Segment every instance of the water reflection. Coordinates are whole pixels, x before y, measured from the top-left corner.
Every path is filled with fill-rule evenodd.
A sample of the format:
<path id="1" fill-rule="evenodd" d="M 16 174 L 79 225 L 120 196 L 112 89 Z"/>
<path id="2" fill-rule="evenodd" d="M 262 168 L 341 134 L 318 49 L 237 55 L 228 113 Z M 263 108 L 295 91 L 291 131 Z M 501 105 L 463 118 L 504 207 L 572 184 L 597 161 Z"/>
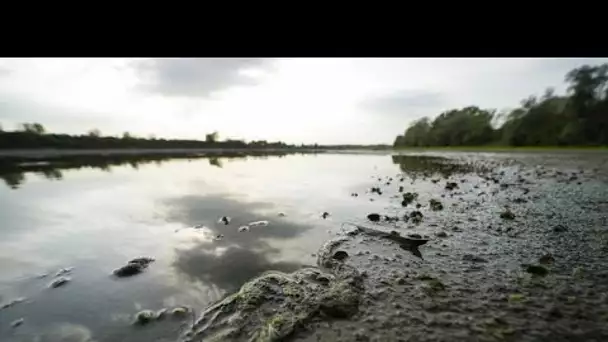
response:
<path id="1" fill-rule="evenodd" d="M 141 165 L 152 163 L 160 166 L 163 162 L 174 159 L 185 159 L 189 160 L 207 158 L 210 165 L 222 168 L 223 161 L 234 159 L 245 159 L 249 157 L 263 158 L 268 156 L 281 157 L 292 154 L 306 154 L 310 152 L 297 152 L 267 151 L 261 152 L 250 151 L 246 152 L 222 152 L 212 153 L 150 154 L 126 155 L 92 155 L 58 156 L 50 158 L 39 157 L 35 158 L 5 157 L 0 159 L 0 177 L 9 188 L 16 189 L 26 181 L 26 174 L 38 174 L 50 180 L 63 180 L 62 170 L 76 170 L 86 168 L 99 169 L 110 173 L 113 166 L 130 165 L 134 170 L 138 170 Z"/>
<path id="2" fill-rule="evenodd" d="M 177 256 L 174 266 L 190 278 L 214 285 L 224 291 L 230 292 L 236 290 L 246 281 L 270 269 L 289 272 L 300 268 L 303 264 L 293 261 L 272 260 L 281 257 L 289 257 L 289 251 L 283 251 L 270 245 L 267 239 L 283 240 L 293 238 L 308 231 L 312 226 L 294 223 L 277 215 L 272 217 L 256 214 L 256 210 L 272 208 L 273 204 L 260 202 L 246 203 L 224 196 L 186 196 L 167 201 L 172 208 L 171 220 L 178 220 L 189 227 L 204 225 L 204 229 L 191 229 L 190 233 L 208 237 L 190 242 L 189 246 L 176 249 Z M 238 232 L 239 227 L 258 220 L 269 220 L 269 226 L 250 227 L 249 231 Z M 231 216 L 231 221 L 228 226 L 218 222 L 218 216 Z M 221 234 L 222 238 L 218 240 L 212 238 Z M 301 259 L 295 255 L 289 259 L 296 260 Z"/>
<path id="3" fill-rule="evenodd" d="M 463 174 L 471 172 L 476 169 L 472 164 L 456 162 L 453 158 L 449 158 L 436 156 L 414 155 L 392 155 L 392 163 L 399 165 L 401 171 L 413 177 L 420 176 L 430 177 L 434 174 L 438 174 L 448 179 L 452 174 Z"/>

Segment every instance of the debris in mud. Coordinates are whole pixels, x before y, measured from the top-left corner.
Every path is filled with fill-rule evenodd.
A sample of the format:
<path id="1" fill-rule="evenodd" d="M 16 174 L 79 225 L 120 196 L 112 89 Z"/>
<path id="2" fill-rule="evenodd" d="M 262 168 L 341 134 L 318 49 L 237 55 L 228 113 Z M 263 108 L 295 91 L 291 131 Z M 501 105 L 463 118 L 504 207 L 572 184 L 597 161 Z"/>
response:
<path id="1" fill-rule="evenodd" d="M 553 232 L 557 232 L 558 233 L 567 231 L 567 228 L 564 226 L 560 224 L 553 227 Z"/>
<path id="2" fill-rule="evenodd" d="M 230 222 L 230 217 L 225 216 L 221 217 L 218 221 L 218 223 L 223 223 L 224 225 L 228 225 Z"/>
<path id="3" fill-rule="evenodd" d="M 0 309 L 5 309 L 13 306 L 20 303 L 24 302 L 27 299 L 24 297 L 21 297 L 14 299 L 0 306 Z"/>
<path id="4" fill-rule="evenodd" d="M 404 207 L 412 203 L 418 196 L 418 194 L 417 193 L 407 192 L 408 193 L 404 193 L 403 196 L 402 206 L 404 206 Z"/>
<path id="5" fill-rule="evenodd" d="M 510 294 L 508 298 L 508 302 L 513 303 L 520 303 L 524 301 L 525 301 L 525 296 L 522 294 L 516 293 L 512 293 L 514 294 Z"/>
<path id="6" fill-rule="evenodd" d="M 10 323 L 12 324 L 10 324 L 12 328 L 15 328 L 23 324 L 24 322 L 24 318 L 20 318 L 12 322 Z"/>
<path id="7" fill-rule="evenodd" d="M 113 271 L 113 274 L 118 277 L 125 277 L 132 276 L 136 274 L 140 273 L 149 266 L 149 264 L 155 261 L 155 259 L 148 257 L 140 257 L 134 259 L 130 261 L 125 265 Z"/>
<path id="8" fill-rule="evenodd" d="M 245 232 L 250 230 L 250 227 L 246 225 L 244 226 L 242 226 L 238 228 L 238 232 Z"/>
<path id="9" fill-rule="evenodd" d="M 346 260 L 344 259 L 348 258 L 348 253 L 344 251 L 336 251 L 332 257 L 332 258 L 336 260 L 341 261 Z"/>
<path id="10" fill-rule="evenodd" d="M 329 216 L 331 215 L 327 212 L 325 212 L 322 214 L 322 218 L 325 219 Z"/>
<path id="11" fill-rule="evenodd" d="M 219 234 L 215 236 L 214 239 L 215 241 L 219 241 L 223 239 L 224 237 L 224 235 L 223 234 Z"/>
<path id="12" fill-rule="evenodd" d="M 384 218 L 385 221 L 390 223 L 394 222 L 398 222 L 399 220 L 400 219 L 396 216 L 391 216 L 393 217 L 385 215 Z"/>
<path id="13" fill-rule="evenodd" d="M 519 204 L 526 203 L 529 202 L 525 199 L 520 197 L 513 199 L 513 202 Z"/>
<path id="14" fill-rule="evenodd" d="M 51 282 L 49 285 L 50 288 L 57 288 L 66 284 L 70 281 L 71 281 L 71 278 L 63 276 L 61 277 L 60 277 Z"/>
<path id="15" fill-rule="evenodd" d="M 511 220 L 515 219 L 515 214 L 508 208 L 506 208 L 504 212 L 500 213 L 500 218 L 502 219 Z"/>
<path id="16" fill-rule="evenodd" d="M 410 213 L 410 217 L 414 223 L 418 224 L 418 223 L 422 222 L 423 214 L 419 211 L 413 211 Z"/>
<path id="17" fill-rule="evenodd" d="M 408 234 L 407 236 L 414 239 L 422 239 L 422 236 L 418 234 L 412 233 L 414 234 Z M 397 233 L 398 235 L 398 232 L 394 232 Z"/>
<path id="18" fill-rule="evenodd" d="M 71 267 L 66 267 L 68 268 L 63 268 L 58 271 L 55 275 L 55 277 L 57 277 L 65 275 L 71 273 L 71 271 L 75 268 Z"/>
<path id="19" fill-rule="evenodd" d="M 262 226 L 267 226 L 269 225 L 269 221 L 263 220 L 259 221 L 255 221 L 248 224 L 249 227 Z"/>
<path id="20" fill-rule="evenodd" d="M 186 307 L 176 307 L 178 308 L 174 308 L 171 312 L 171 315 L 175 317 L 183 317 L 187 315 L 189 311 L 190 310 Z"/>
<path id="21" fill-rule="evenodd" d="M 404 187 L 403 186 L 399 186 L 398 192 L 399 190 L 399 192 L 403 192 L 404 191 Z"/>
<path id="22" fill-rule="evenodd" d="M 539 258 L 539 263 L 542 264 L 551 264 L 555 262 L 555 260 L 552 254 L 551 253 L 547 253 Z"/>
<path id="23" fill-rule="evenodd" d="M 373 222 L 379 222 L 380 220 L 380 215 L 376 213 L 372 213 L 368 215 L 367 216 L 368 220 L 372 221 Z"/>
<path id="24" fill-rule="evenodd" d="M 543 266 L 539 265 L 527 265 L 526 270 L 526 272 L 534 275 L 541 276 L 546 276 L 549 272 L 549 270 Z"/>
<path id="25" fill-rule="evenodd" d="M 281 212 L 279 212 L 278 215 L 280 217 L 284 217 L 287 215 L 285 213 Z"/>
<path id="26" fill-rule="evenodd" d="M 417 203 L 415 207 L 418 209 L 419 209 L 423 206 L 419 203 Z"/>
<path id="27" fill-rule="evenodd" d="M 382 192 L 380 188 L 378 187 L 372 187 L 371 189 L 371 193 L 377 193 L 378 195 L 382 195 Z"/>
<path id="28" fill-rule="evenodd" d="M 455 182 L 446 182 L 445 189 L 448 190 L 453 190 L 459 188 L 458 184 Z"/>
<path id="29" fill-rule="evenodd" d="M 443 204 L 439 201 L 434 199 L 430 199 L 429 201 L 431 210 L 436 211 L 444 210 L 443 209 Z"/>
<path id="30" fill-rule="evenodd" d="M 356 193 L 351 193 L 351 196 L 354 197 L 358 197 L 358 194 Z"/>

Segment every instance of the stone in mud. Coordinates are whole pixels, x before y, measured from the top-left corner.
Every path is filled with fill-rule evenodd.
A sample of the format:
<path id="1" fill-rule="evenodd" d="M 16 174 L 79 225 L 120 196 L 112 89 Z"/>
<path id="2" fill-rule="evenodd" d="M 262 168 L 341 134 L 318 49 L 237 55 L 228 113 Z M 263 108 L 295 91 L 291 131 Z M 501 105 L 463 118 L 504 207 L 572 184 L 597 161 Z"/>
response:
<path id="1" fill-rule="evenodd" d="M 418 234 L 408 234 L 407 236 L 414 239 L 422 239 L 422 236 Z"/>
<path id="2" fill-rule="evenodd" d="M 418 223 L 422 222 L 423 214 L 419 211 L 413 211 L 410 213 L 410 217 L 414 223 Z"/>
<path id="3" fill-rule="evenodd" d="M 242 226 L 238 228 L 238 232 L 245 232 L 250 230 L 249 226 L 245 226 L 247 225 L 243 226 Z"/>
<path id="4" fill-rule="evenodd" d="M 403 186 L 399 186 L 398 192 L 399 190 L 399 192 L 403 192 L 404 191 L 404 187 Z"/>
<path id="5" fill-rule="evenodd" d="M 463 260 L 477 263 L 486 263 L 489 261 L 481 257 L 471 254 L 466 254 L 463 256 Z"/>
<path id="6" fill-rule="evenodd" d="M 404 193 L 403 196 L 402 206 L 404 206 L 404 207 L 412 203 L 418 196 L 418 194 L 417 193 L 407 192 L 408 193 Z"/>
<path id="7" fill-rule="evenodd" d="M 221 217 L 218 221 L 218 223 L 223 223 L 224 225 L 228 225 L 230 222 L 230 217 L 225 216 Z"/>
<path id="8" fill-rule="evenodd" d="M 325 212 L 322 214 L 322 218 L 325 219 L 329 216 L 331 215 L 327 212 Z"/>
<path id="9" fill-rule="evenodd" d="M 155 315 L 155 319 L 157 320 L 161 320 L 165 317 L 168 310 L 167 308 L 163 308 L 157 311 L 156 311 Z"/>
<path id="10" fill-rule="evenodd" d="M 26 300 L 25 297 L 21 297 L 12 300 L 6 303 L 1 306 L 0 305 L 0 309 L 4 309 L 8 308 L 25 301 Z"/>
<path id="11" fill-rule="evenodd" d="M 505 211 L 500 214 L 500 218 L 503 219 L 507 220 L 511 220 L 515 219 L 515 215 L 511 210 L 507 208 Z"/>
<path id="12" fill-rule="evenodd" d="M 278 215 L 280 217 L 284 217 L 287 215 L 285 213 L 281 212 L 279 212 Z"/>
<path id="13" fill-rule="evenodd" d="M 557 225 L 553 227 L 553 232 L 554 232 L 558 233 L 567 231 L 567 228 L 564 226 L 560 224 L 561 225 Z"/>
<path id="14" fill-rule="evenodd" d="M 367 216 L 368 220 L 372 221 L 373 222 L 379 222 L 380 220 L 380 215 L 376 213 L 372 213 L 368 215 Z"/>
<path id="15" fill-rule="evenodd" d="M 436 233 L 436 236 L 442 238 L 446 238 L 448 236 L 446 232 L 444 231 L 440 231 Z"/>
<path id="16" fill-rule="evenodd" d="M 176 307 L 178 308 L 174 308 L 171 312 L 171 315 L 175 317 L 183 317 L 187 315 L 189 310 L 185 307 Z"/>
<path id="17" fill-rule="evenodd" d="M 144 325 L 149 323 L 154 320 L 156 317 L 156 313 L 150 310 L 142 310 L 135 315 L 134 324 L 140 325 Z"/>
<path id="18" fill-rule="evenodd" d="M 446 182 L 445 189 L 448 190 L 453 190 L 458 188 L 459 187 L 457 183 L 455 182 Z"/>
<path id="19" fill-rule="evenodd" d="M 344 251 L 339 251 L 335 252 L 332 258 L 335 260 L 342 261 L 348 258 L 348 253 Z"/>
<path id="20" fill-rule="evenodd" d="M 439 201 L 434 199 L 430 199 L 429 201 L 431 210 L 436 211 L 444 210 L 443 209 L 443 204 Z"/>
<path id="21" fill-rule="evenodd" d="M 66 267 L 68 268 L 63 268 L 58 271 L 55 275 L 57 277 L 69 274 L 73 269 L 73 267 Z"/>
<path id="22" fill-rule="evenodd" d="M 555 262 L 555 260 L 552 254 L 551 253 L 547 253 L 539 258 L 539 263 L 542 264 L 551 264 Z"/>
<path id="23" fill-rule="evenodd" d="M 534 275 L 541 276 L 545 276 L 549 273 L 548 269 L 543 266 L 539 265 L 528 265 L 526 268 L 526 272 Z"/>
<path id="24" fill-rule="evenodd" d="M 262 221 L 255 221 L 248 224 L 248 226 L 252 227 L 261 226 L 267 226 L 269 225 L 269 221 L 265 220 L 260 220 Z"/>
<path id="25" fill-rule="evenodd" d="M 66 284 L 70 281 L 71 281 L 71 278 L 63 276 L 56 279 L 52 282 L 49 285 L 50 288 L 57 288 Z"/>

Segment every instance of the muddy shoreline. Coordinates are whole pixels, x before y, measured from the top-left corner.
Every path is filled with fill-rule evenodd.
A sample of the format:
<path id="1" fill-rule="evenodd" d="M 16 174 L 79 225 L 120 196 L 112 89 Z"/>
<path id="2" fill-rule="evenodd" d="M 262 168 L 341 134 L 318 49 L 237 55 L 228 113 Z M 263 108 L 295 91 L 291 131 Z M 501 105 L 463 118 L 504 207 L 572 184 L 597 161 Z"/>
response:
<path id="1" fill-rule="evenodd" d="M 604 341 L 608 339 L 608 184 L 603 167 L 606 161 L 598 158 L 580 167 L 556 163 L 544 165 L 512 158 L 474 161 L 436 158 L 421 166 L 405 161 L 401 173 L 393 175 L 374 175 L 373 189 L 357 196 L 364 202 L 378 196 L 390 196 L 394 205 L 370 221 L 368 212 L 353 220 L 355 225 L 336 222 L 342 228 L 335 238 L 323 245 L 318 253 L 317 267 L 300 270 L 290 274 L 270 272 L 245 284 L 238 292 L 207 308 L 181 337 L 182 341 L 339 341 Z M 393 236 L 420 241 L 419 256 Z"/>

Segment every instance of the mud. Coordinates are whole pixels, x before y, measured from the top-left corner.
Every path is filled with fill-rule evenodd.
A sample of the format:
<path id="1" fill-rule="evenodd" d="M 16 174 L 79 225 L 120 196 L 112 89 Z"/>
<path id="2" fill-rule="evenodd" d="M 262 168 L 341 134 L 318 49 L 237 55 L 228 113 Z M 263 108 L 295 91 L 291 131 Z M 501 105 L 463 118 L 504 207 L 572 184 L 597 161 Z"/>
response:
<path id="1" fill-rule="evenodd" d="M 530 158 L 452 159 L 434 157 L 423 162 L 408 162 L 405 156 L 394 156 L 393 161 L 400 164 L 402 175 L 374 175 L 373 192 L 360 197 L 365 200 L 382 193 L 395 198 L 393 207 L 362 224 L 344 226 L 340 235 L 324 244 L 318 252 L 317 267 L 302 269 L 290 274 L 270 272 L 245 284 L 238 292 L 207 308 L 180 339 L 184 341 L 593 341 L 608 341 L 608 181 L 605 156 L 600 156 L 582 164 L 557 158 L 542 165 Z M 380 217 L 395 214 L 404 220 L 381 222 Z M 415 199 L 422 203 L 416 211 L 406 208 Z M 393 177 L 400 182 L 390 183 L 389 177 Z"/>

